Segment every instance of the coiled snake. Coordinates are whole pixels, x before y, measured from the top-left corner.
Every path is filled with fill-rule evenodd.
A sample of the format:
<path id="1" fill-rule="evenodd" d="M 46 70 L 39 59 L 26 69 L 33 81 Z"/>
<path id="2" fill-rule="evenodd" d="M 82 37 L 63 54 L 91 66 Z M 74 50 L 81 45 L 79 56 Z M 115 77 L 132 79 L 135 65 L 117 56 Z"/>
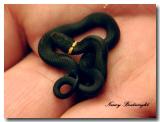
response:
<path id="1" fill-rule="evenodd" d="M 89 98 L 94 96 L 98 94 L 100 90 L 103 86 L 106 78 L 106 68 L 108 51 L 112 49 L 117 43 L 119 39 L 120 35 L 120 31 L 118 26 L 114 19 L 109 15 L 105 13 L 92 13 L 80 21 L 70 24 L 63 25 L 53 29 L 48 32 L 44 34 L 39 43 L 38 49 L 39 55 L 43 60 L 43 61 L 52 66 L 66 70 L 67 70 L 68 74 L 64 75 L 62 78 L 58 79 L 54 85 L 53 90 L 54 93 L 57 97 L 62 99 L 70 97 L 74 92 L 78 93 L 79 97 Z M 92 35 L 85 37 L 82 41 L 78 42 L 74 41 L 73 38 L 95 27 L 100 27 L 106 30 L 106 37 L 103 39 L 96 35 Z M 71 89 L 66 93 L 62 93 L 60 89 L 64 84 L 70 85 Z M 69 55 L 78 55 L 83 54 L 81 57 L 79 62 L 77 62 Z M 59 48 L 62 52 L 57 51 Z"/>

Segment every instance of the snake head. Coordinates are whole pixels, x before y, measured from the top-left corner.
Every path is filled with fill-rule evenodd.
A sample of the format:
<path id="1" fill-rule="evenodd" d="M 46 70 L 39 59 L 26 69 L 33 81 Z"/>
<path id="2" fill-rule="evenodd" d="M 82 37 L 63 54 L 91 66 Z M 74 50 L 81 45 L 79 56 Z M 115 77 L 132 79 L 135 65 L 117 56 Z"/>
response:
<path id="1" fill-rule="evenodd" d="M 65 35 L 65 34 L 58 32 L 52 32 L 50 36 L 52 40 L 53 38 L 54 42 L 54 43 L 56 46 L 58 48 L 64 52 L 67 53 L 69 48 L 71 47 L 73 42 L 74 42 L 74 40 L 68 36 Z"/>

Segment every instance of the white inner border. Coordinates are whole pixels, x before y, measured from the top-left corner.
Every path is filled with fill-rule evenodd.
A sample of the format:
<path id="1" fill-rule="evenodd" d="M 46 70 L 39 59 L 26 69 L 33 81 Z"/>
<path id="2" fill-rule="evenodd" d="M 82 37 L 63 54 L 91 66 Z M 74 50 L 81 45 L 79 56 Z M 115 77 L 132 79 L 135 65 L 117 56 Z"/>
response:
<path id="1" fill-rule="evenodd" d="M 160 0 L 87 0 L 83 1 L 81 0 L 81 2 L 78 0 L 52 0 L 52 3 L 51 0 L 0 0 L 0 122 L 9 121 L 9 120 L 4 119 L 4 4 L 49 4 L 47 3 L 54 4 L 156 4 L 157 6 L 157 10 L 160 9 L 158 8 L 160 5 Z M 159 81 L 160 72 L 159 71 L 160 66 L 158 64 L 157 66 L 157 89 L 157 100 L 158 98 L 157 104 L 159 104 L 159 95 L 160 91 L 159 89 L 160 83 L 158 83 Z M 158 48 L 157 50 L 157 62 L 160 61 L 159 59 L 160 51 Z M 157 39 L 157 48 L 160 47 L 160 42 L 158 38 Z M 157 29 L 158 31 L 160 26 L 158 22 L 157 23 Z M 157 19 L 160 14 L 158 11 L 157 11 Z M 29 120 L 18 120 L 20 121 L 31 121 Z M 159 114 L 159 109 L 158 112 L 158 118 L 160 117 Z M 158 36 L 158 34 L 159 30 L 157 33 L 157 38 Z M 40 120 L 43 121 L 47 121 L 48 120 Z M 135 120 L 129 120 L 132 121 L 137 121 Z M 53 121 L 54 120 L 50 120 L 48 121 Z M 157 110 L 159 106 L 160 105 L 158 105 Z M 153 121 L 155 120 L 151 120 L 149 121 Z M 159 118 L 158 121 L 160 121 Z M 17 120 L 13 120 L 16 121 L 18 121 Z M 37 120 L 37 121 L 41 121 L 39 120 Z M 145 121 L 147 120 L 142 120 Z M 116 121 L 115 119 L 114 121 Z M 123 121 L 122 119 L 121 121 Z M 128 119 L 127 121 L 129 121 Z"/>

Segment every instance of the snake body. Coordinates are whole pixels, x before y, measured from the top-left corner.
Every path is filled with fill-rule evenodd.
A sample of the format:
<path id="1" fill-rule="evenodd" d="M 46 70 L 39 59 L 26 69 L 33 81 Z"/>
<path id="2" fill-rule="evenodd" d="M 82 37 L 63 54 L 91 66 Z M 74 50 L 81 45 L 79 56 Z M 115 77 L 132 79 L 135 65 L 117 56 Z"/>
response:
<path id="1" fill-rule="evenodd" d="M 53 87 L 53 91 L 56 96 L 62 99 L 70 97 L 74 92 L 78 93 L 79 97 L 85 97 L 87 98 L 92 97 L 98 94 L 100 90 L 103 86 L 106 78 L 106 68 L 108 53 L 108 51 L 112 49 L 117 43 L 119 39 L 120 35 L 120 31 L 118 26 L 114 19 L 109 15 L 105 13 L 92 13 L 81 20 L 75 23 L 63 25 L 53 29 L 44 34 L 40 40 L 38 48 L 39 55 L 43 60 L 43 61 L 52 66 L 55 67 L 66 70 L 68 73 L 61 78 L 57 80 Z M 103 39 L 96 35 L 91 35 L 86 37 L 79 42 L 74 42 L 73 38 L 96 27 L 102 27 L 106 32 L 106 37 Z M 62 93 L 60 89 L 65 84 L 71 85 L 71 89 L 66 93 Z M 83 54 L 81 57 L 79 62 L 77 62 L 69 55 L 78 55 Z M 62 52 L 57 51 L 59 48 Z"/>

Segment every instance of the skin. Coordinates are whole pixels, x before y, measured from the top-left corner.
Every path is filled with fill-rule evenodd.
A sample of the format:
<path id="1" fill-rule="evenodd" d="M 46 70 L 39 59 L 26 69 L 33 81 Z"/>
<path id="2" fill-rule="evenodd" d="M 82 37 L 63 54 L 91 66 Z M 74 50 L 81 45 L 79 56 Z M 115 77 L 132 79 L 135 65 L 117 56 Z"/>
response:
<path id="1" fill-rule="evenodd" d="M 6 118 L 84 118 L 133 118 L 156 117 L 156 5 L 120 5 L 107 5 L 104 9 L 103 5 L 5 5 L 5 36 L 5 41 L 4 45 L 5 49 L 5 71 L 4 75 L 5 87 L 5 110 L 4 110 Z M 64 72 L 46 64 L 39 58 L 37 49 L 39 41 L 43 33 L 54 27 L 82 19 L 85 16 L 93 12 L 98 12 L 96 11 L 108 12 L 116 19 L 121 31 L 121 39 L 115 48 L 109 52 L 108 61 L 108 72 L 106 82 L 100 94 L 95 98 L 84 101 L 78 103 L 74 100 L 74 96 L 70 98 L 63 100 L 57 98 L 53 95 L 52 90 L 53 85 L 59 77 L 63 76 Z M 111 101 L 121 104 L 126 101 L 141 103 L 149 102 L 149 106 L 141 108 L 135 107 L 104 107 Z M 85 36 L 92 34 L 96 34 L 104 37 L 104 32 L 100 29 L 94 29 L 84 35 L 77 37 L 76 40 L 80 40 Z M 33 51 L 32 52 L 29 48 L 30 46 Z"/>

